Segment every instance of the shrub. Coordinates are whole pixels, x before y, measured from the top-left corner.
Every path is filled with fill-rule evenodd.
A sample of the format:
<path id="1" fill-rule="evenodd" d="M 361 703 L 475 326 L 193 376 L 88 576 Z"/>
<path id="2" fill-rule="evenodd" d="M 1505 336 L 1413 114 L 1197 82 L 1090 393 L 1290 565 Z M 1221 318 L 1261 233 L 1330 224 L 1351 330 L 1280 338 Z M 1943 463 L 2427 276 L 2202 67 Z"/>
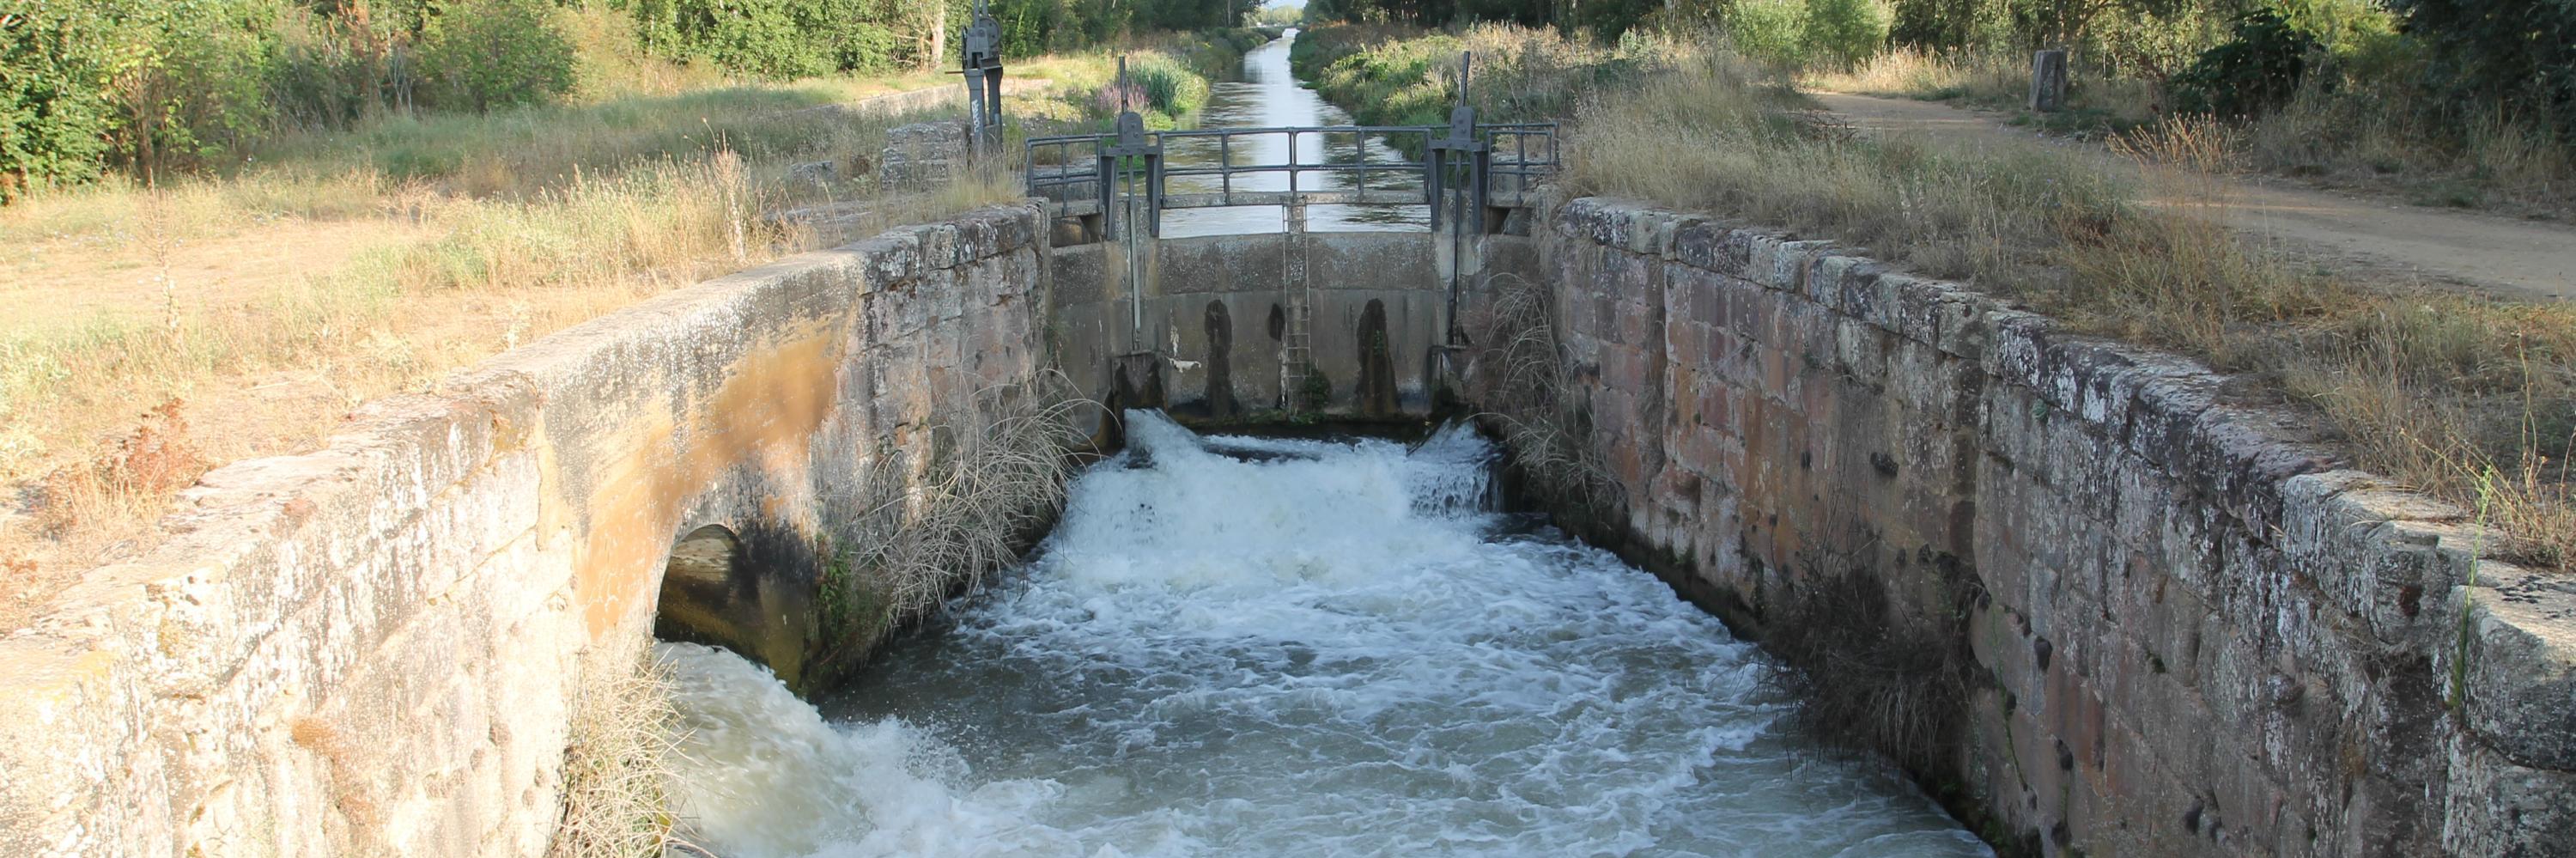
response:
<path id="1" fill-rule="evenodd" d="M 873 23 L 859 23 L 851 26 L 847 36 L 839 41 L 835 54 L 836 67 L 845 70 L 891 69 L 896 64 L 899 38 L 894 30 L 886 26 Z"/>
<path id="2" fill-rule="evenodd" d="M 1888 25 L 1887 18 L 1872 0 L 1807 0 L 1803 38 L 1810 62 L 1850 68 L 1876 54 L 1887 41 Z"/>
<path id="3" fill-rule="evenodd" d="M 118 121 L 108 89 L 110 46 L 96 35 L 104 29 L 106 15 L 97 5 L 84 3 L 24 4 L 13 0 L 0 4 L 0 202 L 6 202 L 29 185 L 83 180 L 95 176 L 108 149 L 107 137 Z"/>
<path id="4" fill-rule="evenodd" d="M 722 66 L 741 72 L 772 78 L 792 78 L 816 75 L 828 70 L 828 59 L 802 36 L 796 22 L 784 4 L 772 2 L 724 4 L 732 8 L 718 9 L 713 18 L 714 23 L 705 36 L 709 55 Z"/>
<path id="5" fill-rule="evenodd" d="M 731 71 L 770 78 L 792 78 L 815 75 L 831 70 L 836 62 L 834 45 L 818 35 L 821 28 L 835 23 L 856 24 L 857 19 L 836 22 L 830 14 L 807 14 L 826 4 L 812 0 L 636 0 L 630 7 L 638 22 L 639 34 L 649 49 L 667 56 L 704 57 Z"/>
<path id="6" fill-rule="evenodd" d="M 1817 65 L 1849 68 L 1876 54 L 1888 41 L 1888 18 L 1873 0 L 1740 0 L 1720 13 L 1726 33 L 1739 51 L 1761 62 L 1786 67 Z"/>
<path id="7" fill-rule="evenodd" d="M 273 57 L 275 0 L 178 0 L 146 3 L 133 0 L 0 1 L 0 131 L 0 198 L 11 195 L 10 187 L 40 182 L 82 180 L 96 175 L 105 162 L 123 160 L 150 176 L 165 165 L 186 166 L 262 130 L 269 115 L 264 82 Z"/>
<path id="8" fill-rule="evenodd" d="M 2473 95 L 2505 102 L 2505 106 L 2550 117 L 2562 135 L 2576 136 L 2576 5 L 2561 0 L 2392 0 L 2390 5 L 2405 14 L 2405 31 L 2429 46 L 2434 61 L 2430 70 L 2435 85 L 2462 96 Z"/>
<path id="9" fill-rule="evenodd" d="M 568 39 L 547 20 L 546 7 L 538 0 L 466 0 L 437 17 L 422 43 L 421 65 L 433 83 L 431 104 L 438 107 L 478 111 L 544 102 L 571 90 L 575 60 Z"/>
<path id="10" fill-rule="evenodd" d="M 185 0 L 132 7 L 127 45 L 138 52 L 114 81 L 126 118 L 121 149 L 149 178 L 165 166 L 188 167 L 215 157 L 231 146 L 249 141 L 266 128 L 270 116 L 265 85 L 272 63 L 277 6 L 266 0 Z"/>
<path id="11" fill-rule="evenodd" d="M 323 15 L 296 8 L 281 18 L 275 71 L 269 85 L 278 118 L 290 127 L 315 130 L 345 128 L 380 109 L 380 84 L 396 73 L 408 79 L 412 57 L 398 40 L 403 34 L 382 27 L 360 15 Z"/>
<path id="12" fill-rule="evenodd" d="M 2231 41 L 2205 51 L 2171 82 L 2176 106 L 2183 111 L 2234 117 L 2250 116 L 2279 106 L 2296 93 L 2312 56 L 2322 48 L 2318 40 L 2295 28 L 2278 13 L 2265 8 L 2238 18 Z"/>
<path id="13" fill-rule="evenodd" d="M 1803 40 L 1807 14 L 1806 5 L 1798 0 L 1746 0 L 1730 9 L 1725 17 L 1725 31 L 1737 50 L 1758 61 L 1785 66 L 1803 65 L 1806 55 Z"/>
<path id="14" fill-rule="evenodd" d="M 1175 116 L 1192 113 L 1204 106 L 1211 92 L 1208 82 L 1175 59 L 1161 53 L 1145 53 L 1131 59 L 1128 68 L 1130 83 L 1144 94 L 1147 103 L 1152 109 Z"/>

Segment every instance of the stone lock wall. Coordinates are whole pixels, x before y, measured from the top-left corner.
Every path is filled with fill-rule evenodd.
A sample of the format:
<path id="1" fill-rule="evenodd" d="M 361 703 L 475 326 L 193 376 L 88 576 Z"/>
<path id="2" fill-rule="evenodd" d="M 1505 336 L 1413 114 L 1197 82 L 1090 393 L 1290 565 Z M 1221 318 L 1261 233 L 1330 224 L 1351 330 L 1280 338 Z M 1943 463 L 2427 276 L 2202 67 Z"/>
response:
<path id="1" fill-rule="evenodd" d="M 539 855 L 558 819 L 566 725 L 587 652 L 640 641 L 651 622 L 667 554 L 682 536 L 712 524 L 738 532 L 752 561 L 793 582 L 816 575 L 813 548 L 855 515 L 835 505 L 871 495 L 870 474 L 919 474 L 877 464 L 928 460 L 933 431 L 982 388 L 1029 381 L 1043 365 L 1038 340 L 1047 272 L 1035 207 L 986 210 L 787 260 L 666 294 L 495 358 L 433 391 L 370 403 L 319 453 L 230 464 L 184 495 L 169 544 L 140 561 L 104 568 L 66 595 L 42 621 L 0 643 L 0 853 L 13 856 Z"/>
<path id="2" fill-rule="evenodd" d="M 2463 512 L 2342 466 L 2333 449 L 2304 441 L 2296 417 L 2229 403 L 2223 379 L 2182 358 L 2063 332 L 2045 319 L 1954 285 L 1913 277 L 1824 244 L 1618 201 L 1578 198 L 1559 207 L 1540 236 L 1540 270 L 1594 423 L 1593 440 L 1626 492 L 1626 535 L 1682 586 L 1733 604 L 1745 619 L 1782 616 L 1811 590 L 1823 558 L 1841 558 L 1885 579 L 1893 599 L 1959 599 L 1978 681 L 1954 778 L 2013 835 L 2056 855 L 2542 856 L 2576 854 L 2576 581 L 2477 558 L 2478 534 Z M 1934 566 L 1957 579 L 1955 587 L 1920 586 Z"/>

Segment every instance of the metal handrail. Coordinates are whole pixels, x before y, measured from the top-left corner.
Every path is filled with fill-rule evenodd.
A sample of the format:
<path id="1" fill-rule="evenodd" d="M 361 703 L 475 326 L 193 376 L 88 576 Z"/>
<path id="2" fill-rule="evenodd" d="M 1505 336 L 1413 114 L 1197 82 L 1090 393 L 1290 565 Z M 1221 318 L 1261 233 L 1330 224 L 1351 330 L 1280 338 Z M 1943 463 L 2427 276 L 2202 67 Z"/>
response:
<path id="1" fill-rule="evenodd" d="M 1160 179 L 1217 177 L 1215 192 L 1160 193 L 1163 208 L 1239 205 L 1277 205 L 1312 197 L 1371 204 L 1430 203 L 1428 181 L 1403 189 L 1371 188 L 1370 176 L 1425 177 L 1427 161 L 1389 142 L 1416 136 L 1426 146 L 1449 130 L 1438 126 L 1388 125 L 1346 125 L 1192 129 L 1146 132 L 1155 145 L 1164 147 L 1215 140 L 1217 164 L 1164 165 Z M 1500 185 L 1488 200 L 1524 205 L 1536 180 L 1555 173 L 1562 161 L 1555 122 L 1477 124 L 1476 133 L 1492 156 L 1486 169 L 1489 185 Z M 1100 174 L 1097 155 L 1115 139 L 1106 133 L 1029 137 L 1025 147 L 1028 192 L 1068 208 L 1095 201 Z M 1286 137 L 1286 161 L 1233 164 L 1237 138 Z M 1309 134 L 1324 139 L 1328 159 L 1336 136 L 1349 136 L 1351 161 L 1302 162 L 1299 144 Z M 1357 189 L 1304 189 L 1301 179 L 1308 174 L 1360 176 Z M 1243 190 L 1235 187 L 1235 176 L 1287 174 L 1286 190 Z M 1376 160 L 1387 151 L 1399 153 L 1398 157 Z"/>

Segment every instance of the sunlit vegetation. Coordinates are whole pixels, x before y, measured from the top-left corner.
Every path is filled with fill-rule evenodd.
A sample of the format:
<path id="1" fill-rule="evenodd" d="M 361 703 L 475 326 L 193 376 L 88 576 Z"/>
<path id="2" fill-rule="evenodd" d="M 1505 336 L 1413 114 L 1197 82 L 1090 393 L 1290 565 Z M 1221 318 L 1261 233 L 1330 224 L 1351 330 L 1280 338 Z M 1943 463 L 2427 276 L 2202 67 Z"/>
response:
<path id="1" fill-rule="evenodd" d="M 775 214 L 815 203 L 862 204 L 855 229 L 872 230 L 1020 197 L 1004 164 L 972 171 L 934 192 L 888 196 L 872 167 L 890 126 L 960 111 L 956 106 L 905 116 L 855 104 L 877 95 L 958 84 L 956 76 L 905 70 L 770 81 L 689 57 L 662 56 L 636 40 L 631 8 L 545 6 L 539 19 L 567 51 L 568 75 L 523 102 L 491 98 L 480 104 L 375 101 L 328 121 L 300 121 L 299 102 L 282 95 L 257 103 L 271 117 L 224 138 L 194 137 L 190 157 L 141 156 L 134 139 L 111 133 L 84 174 L 18 174 L 16 195 L 0 211 L 0 407 L 0 482 L 17 502 L 0 511 L 0 628 L 13 625 L 83 569 L 151 548 L 168 498 L 207 469 L 238 459 L 313 449 L 358 402 L 432 385 L 455 369 L 656 293 L 813 247 L 849 230 L 818 236 Z M 1010 57 L 1010 79 L 1036 84 L 1007 98 L 1013 136 L 1096 124 L 1119 106 L 1115 57 L 1129 57 L 1133 104 L 1164 124 L 1183 122 L 1204 103 L 1209 79 L 1230 72 L 1262 37 L 1244 29 L 1146 36 L 1066 54 Z M 329 22 L 302 6 L 274 22 Z"/>
<path id="2" fill-rule="evenodd" d="M 1433 58 L 1474 42 L 1500 55 L 1546 56 L 1546 62 L 1474 77 L 1468 100 L 1508 116 L 1514 103 L 1571 105 L 1562 193 L 1622 196 L 1830 237 L 1932 276 L 1955 279 L 2062 319 L 2074 328 L 2173 349 L 2250 380 L 2248 395 L 2308 411 L 2369 470 L 2473 508 L 2491 509 L 2515 538 L 2506 551 L 2526 563 L 2563 567 L 2576 561 L 2576 506 L 2569 462 L 2576 453 L 2576 309 L 2350 279 L 2297 260 L 2231 229 L 2226 184 L 2212 175 L 2229 162 L 2232 125 L 2207 119 L 2151 125 L 2118 139 L 2123 159 L 2038 142 L 2010 147 L 1967 146 L 1918 136 L 1862 136 L 1811 109 L 1787 71 L 1733 52 L 1721 38 L 1633 35 L 1609 46 L 1542 31 L 1486 25 L 1455 33 L 1368 27 L 1322 32 L 1317 42 L 1343 52 L 1325 72 L 1367 86 L 1343 90 L 1394 103 L 1410 90 L 1450 97 Z M 1535 67 L 1550 81 L 1519 78 Z"/>

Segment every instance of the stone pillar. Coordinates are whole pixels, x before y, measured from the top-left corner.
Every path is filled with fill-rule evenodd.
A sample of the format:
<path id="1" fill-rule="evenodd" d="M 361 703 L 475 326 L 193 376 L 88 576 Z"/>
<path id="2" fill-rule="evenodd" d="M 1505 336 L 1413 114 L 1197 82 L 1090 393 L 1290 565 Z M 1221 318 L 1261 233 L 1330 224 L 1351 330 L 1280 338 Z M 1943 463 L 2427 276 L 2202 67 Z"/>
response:
<path id="1" fill-rule="evenodd" d="M 2068 83 L 2068 53 L 2062 49 L 2038 50 L 2034 56 L 2028 102 L 2029 109 L 2040 112 L 2054 112 L 2063 109 Z"/>

